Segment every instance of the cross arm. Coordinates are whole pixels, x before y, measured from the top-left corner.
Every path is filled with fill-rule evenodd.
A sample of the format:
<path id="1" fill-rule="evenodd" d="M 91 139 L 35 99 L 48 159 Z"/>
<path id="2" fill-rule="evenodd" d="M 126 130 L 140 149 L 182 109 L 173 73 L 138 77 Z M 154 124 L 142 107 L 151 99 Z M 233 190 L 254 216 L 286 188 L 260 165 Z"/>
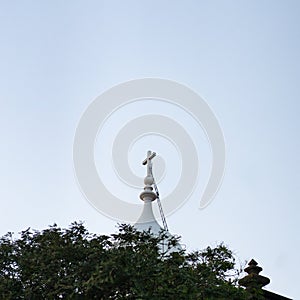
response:
<path id="1" fill-rule="evenodd" d="M 153 159 L 156 155 L 155 151 L 154 153 L 153 151 L 151 154 L 147 156 L 147 158 L 141 163 L 144 165 L 146 165 L 147 164 L 149 160 Z"/>

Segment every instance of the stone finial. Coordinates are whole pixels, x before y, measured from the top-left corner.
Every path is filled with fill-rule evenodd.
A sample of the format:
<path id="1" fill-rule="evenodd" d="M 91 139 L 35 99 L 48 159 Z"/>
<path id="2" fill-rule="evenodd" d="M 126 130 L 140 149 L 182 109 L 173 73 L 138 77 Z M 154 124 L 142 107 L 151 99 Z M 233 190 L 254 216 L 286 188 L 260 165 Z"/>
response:
<path id="1" fill-rule="evenodd" d="M 248 263 L 248 267 L 244 269 L 246 273 L 248 273 L 249 274 L 239 280 L 239 284 L 249 290 L 254 289 L 261 289 L 266 285 L 270 283 L 270 279 L 259 274 L 263 269 L 259 267 L 257 262 L 253 259 Z"/>

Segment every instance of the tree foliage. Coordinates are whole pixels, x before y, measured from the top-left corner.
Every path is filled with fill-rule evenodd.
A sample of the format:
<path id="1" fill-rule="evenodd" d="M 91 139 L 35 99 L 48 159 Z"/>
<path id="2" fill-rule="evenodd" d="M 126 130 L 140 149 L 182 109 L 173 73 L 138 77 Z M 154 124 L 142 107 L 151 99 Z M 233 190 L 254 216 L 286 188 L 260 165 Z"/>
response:
<path id="1" fill-rule="evenodd" d="M 128 225 L 120 225 L 118 232 L 109 236 L 90 234 L 82 223 L 75 222 L 67 229 L 62 229 L 54 225 L 40 232 L 28 229 L 21 233 L 19 239 L 14 239 L 12 234 L 8 233 L 0 239 L 0 299 L 140 299 L 244 299 L 245 291 L 237 287 L 236 283 L 238 271 L 235 267 L 235 260 L 231 251 L 222 244 L 213 248 L 209 247 L 202 251 L 188 253 L 184 250 L 173 252 L 169 250 L 180 242 L 177 237 L 171 237 L 163 232 L 157 237 L 148 232 L 140 232 Z M 168 245 L 162 252 L 161 243 Z"/>

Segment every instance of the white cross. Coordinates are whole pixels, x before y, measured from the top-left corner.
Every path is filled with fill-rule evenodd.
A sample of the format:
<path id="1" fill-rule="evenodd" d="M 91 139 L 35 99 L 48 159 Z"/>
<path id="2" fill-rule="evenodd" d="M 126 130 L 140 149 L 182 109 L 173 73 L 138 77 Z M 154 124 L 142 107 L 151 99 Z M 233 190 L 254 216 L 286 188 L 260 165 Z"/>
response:
<path id="1" fill-rule="evenodd" d="M 156 153 L 154 152 L 148 151 L 147 154 L 147 158 L 141 163 L 144 165 L 148 164 L 147 165 L 147 176 L 152 176 L 152 161 L 151 161 L 156 155 Z"/>

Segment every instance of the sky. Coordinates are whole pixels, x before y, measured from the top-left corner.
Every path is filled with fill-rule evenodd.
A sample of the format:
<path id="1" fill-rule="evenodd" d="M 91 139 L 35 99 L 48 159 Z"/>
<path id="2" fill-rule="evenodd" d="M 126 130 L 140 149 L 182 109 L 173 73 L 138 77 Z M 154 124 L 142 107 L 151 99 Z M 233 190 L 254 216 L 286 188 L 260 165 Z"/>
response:
<path id="1" fill-rule="evenodd" d="M 173 80 L 189 87 L 205 99 L 217 117 L 224 134 L 226 146 L 226 169 L 222 185 L 212 203 L 205 209 L 199 210 L 199 194 L 205 182 L 205 173 L 212 159 L 200 133 L 190 128 L 202 161 L 199 188 L 181 208 L 166 218 L 170 231 L 181 236 L 188 250 L 195 250 L 224 241 L 242 262 L 254 258 L 264 270 L 262 274 L 272 279 L 267 289 L 295 299 L 300 298 L 297 282 L 299 267 L 300 238 L 299 199 L 300 145 L 299 140 L 300 84 L 300 5 L 298 1 L 216 1 L 53 1 L 0 1 L 0 99 L 1 103 L 0 118 L 1 156 L 0 173 L 0 235 L 9 231 L 17 233 L 30 227 L 41 230 L 54 223 L 64 227 L 77 220 L 83 220 L 91 232 L 108 234 L 116 231 L 117 221 L 104 216 L 92 207 L 81 192 L 74 173 L 72 150 L 76 128 L 83 113 L 95 98 L 113 86 L 132 79 L 153 77 Z M 154 137 L 142 140 L 129 156 L 129 164 L 134 169 L 149 148 L 166 156 L 166 175 L 179 173 L 176 151 L 165 141 Z M 134 107 L 119 113 L 128 121 L 136 112 L 137 116 L 150 111 Z M 171 191 L 176 178 L 169 177 L 169 181 L 161 182 L 161 197 Z M 132 191 L 121 182 L 114 189 L 125 191 L 123 195 L 136 195 L 136 201 L 140 203 L 138 190 Z M 192 126 L 180 112 L 174 110 L 174 117 L 187 127 Z M 98 139 L 100 144 L 109 147 L 112 131 Z M 158 103 L 152 103 L 152 112 L 162 109 Z M 141 177 L 145 170 L 140 166 L 135 170 Z M 106 164 L 108 181 L 112 167 Z M 103 161 L 98 157 L 98 170 Z M 173 153 L 168 159 L 165 153 Z"/>

